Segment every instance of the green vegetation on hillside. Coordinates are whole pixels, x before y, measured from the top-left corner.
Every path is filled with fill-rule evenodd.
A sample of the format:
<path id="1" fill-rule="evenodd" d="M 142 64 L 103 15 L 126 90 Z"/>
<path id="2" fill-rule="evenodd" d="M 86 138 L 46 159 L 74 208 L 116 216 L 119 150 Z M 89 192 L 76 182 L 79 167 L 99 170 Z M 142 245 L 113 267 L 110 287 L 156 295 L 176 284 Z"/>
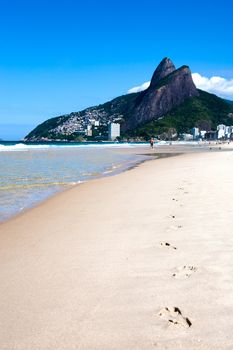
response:
<path id="1" fill-rule="evenodd" d="M 128 136 L 139 136 L 147 138 L 153 135 L 159 135 L 167 132 L 171 128 L 175 128 L 178 133 L 190 132 L 190 130 L 193 126 L 197 126 L 205 124 L 210 125 L 212 129 L 215 129 L 217 125 L 222 123 L 228 125 L 233 125 L 233 118 L 229 117 L 228 114 L 233 112 L 233 107 L 224 100 L 212 94 L 210 94 L 201 90 L 198 90 L 200 95 L 196 97 L 185 100 L 182 104 L 168 113 L 163 117 L 145 124 L 128 133 Z"/>
<path id="2" fill-rule="evenodd" d="M 135 105 L 135 101 L 140 93 L 131 93 L 116 98 L 103 104 L 85 109 L 79 112 L 73 112 L 69 114 L 49 119 L 39 125 L 28 134 L 24 139 L 37 138 L 43 138 L 54 139 L 75 141 L 80 138 L 80 134 L 74 133 L 70 135 L 53 133 L 53 129 L 67 121 L 71 117 L 79 116 L 80 117 L 84 117 L 87 111 L 92 112 L 97 111 L 101 113 L 104 112 L 109 117 L 113 115 L 118 116 L 122 118 L 122 120 L 128 118 L 132 112 L 132 110 Z"/>
<path id="3" fill-rule="evenodd" d="M 233 101 L 229 100 L 225 100 L 226 102 L 232 105 L 233 105 Z"/>
<path id="4" fill-rule="evenodd" d="M 212 94 L 199 90 L 199 96 L 185 100 L 181 105 L 175 108 L 161 118 L 151 121 L 121 135 L 123 137 L 142 137 L 147 139 L 153 135 L 157 136 L 168 132 L 171 128 L 175 129 L 179 133 L 189 132 L 193 126 L 197 126 L 208 129 L 215 129 L 217 125 L 222 123 L 228 125 L 233 125 L 233 120 L 232 116 L 233 110 L 233 102 L 224 100 Z M 76 116 L 83 117 L 87 111 L 92 112 L 105 113 L 105 125 L 110 117 L 115 116 L 119 116 L 122 120 L 126 120 L 131 116 L 136 105 L 140 104 L 146 92 L 128 94 L 118 97 L 113 100 L 98 106 L 92 107 L 79 112 L 74 112 L 70 114 L 49 119 L 43 123 L 39 125 L 27 135 L 26 139 L 35 138 L 43 138 L 76 141 L 80 140 L 85 136 L 78 132 L 68 135 L 54 132 L 53 129 L 67 121 L 71 117 Z M 106 131 L 101 130 L 101 134 L 105 135 Z M 93 137 L 99 134 L 94 133 Z"/>
<path id="5" fill-rule="evenodd" d="M 45 138 L 51 135 L 49 133 L 48 131 L 55 128 L 59 125 L 64 122 L 71 116 L 67 115 L 64 115 L 66 116 L 62 116 L 51 118 L 47 120 L 39 125 L 29 133 L 26 137 L 27 138 L 36 137 Z"/>

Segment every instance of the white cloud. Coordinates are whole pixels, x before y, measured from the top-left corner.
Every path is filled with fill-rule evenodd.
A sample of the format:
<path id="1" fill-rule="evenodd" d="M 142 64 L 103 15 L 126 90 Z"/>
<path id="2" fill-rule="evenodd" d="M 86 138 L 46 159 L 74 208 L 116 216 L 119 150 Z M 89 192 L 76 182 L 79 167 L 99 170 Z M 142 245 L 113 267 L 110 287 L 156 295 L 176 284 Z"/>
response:
<path id="1" fill-rule="evenodd" d="M 226 79 L 221 77 L 215 76 L 208 78 L 204 76 L 202 76 L 198 73 L 194 73 L 193 75 L 192 73 L 193 80 L 196 86 L 201 89 L 208 92 L 213 93 L 222 97 L 229 98 L 233 98 L 233 79 Z"/>
<path id="2" fill-rule="evenodd" d="M 150 85 L 150 81 L 146 82 L 139 86 L 134 87 L 130 89 L 129 89 L 127 93 L 134 93 L 146 90 L 149 86 Z"/>
<path id="3" fill-rule="evenodd" d="M 221 77 L 215 76 L 214 76 L 210 78 L 203 76 L 198 73 L 193 73 L 192 76 L 194 82 L 196 86 L 202 90 L 215 94 L 221 97 L 226 98 L 233 99 L 233 79 L 226 79 Z M 148 88 L 150 84 L 150 81 L 144 83 L 139 86 L 134 87 L 128 90 L 128 93 L 134 93 L 142 91 Z"/>

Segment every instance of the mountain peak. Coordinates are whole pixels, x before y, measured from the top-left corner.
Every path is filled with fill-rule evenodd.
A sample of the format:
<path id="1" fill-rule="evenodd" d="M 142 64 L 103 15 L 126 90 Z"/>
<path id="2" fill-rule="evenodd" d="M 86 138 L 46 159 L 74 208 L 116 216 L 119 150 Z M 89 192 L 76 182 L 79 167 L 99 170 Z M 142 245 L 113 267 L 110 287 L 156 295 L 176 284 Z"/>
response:
<path id="1" fill-rule="evenodd" d="M 101 139 L 107 135 L 107 126 L 109 122 L 121 122 L 121 133 L 126 134 L 138 135 L 144 134 L 151 135 L 159 133 L 169 127 L 177 127 L 180 131 L 185 132 L 201 119 L 205 118 L 212 121 L 214 125 L 222 123 L 227 124 L 232 122 L 231 115 L 232 111 L 232 107 L 221 99 L 207 93 L 197 90 L 193 82 L 191 72 L 189 66 L 182 66 L 176 70 L 174 65 L 170 59 L 166 57 L 161 62 L 155 71 L 152 78 L 151 86 L 143 92 L 134 93 L 118 97 L 113 100 L 101 105 L 90 107 L 82 111 L 50 119 L 39 125 L 26 136 L 25 140 L 29 141 L 48 140 L 76 140 L 80 138 L 87 129 L 88 125 L 92 124 L 93 120 L 97 121 L 101 128 L 93 138 L 99 139 L 99 131 L 101 131 Z M 165 116 L 169 116 L 167 120 Z"/>
<path id="2" fill-rule="evenodd" d="M 176 70 L 175 66 L 171 60 L 167 57 L 165 57 L 160 63 L 156 69 L 152 77 L 150 87 L 156 87 L 159 81 Z"/>

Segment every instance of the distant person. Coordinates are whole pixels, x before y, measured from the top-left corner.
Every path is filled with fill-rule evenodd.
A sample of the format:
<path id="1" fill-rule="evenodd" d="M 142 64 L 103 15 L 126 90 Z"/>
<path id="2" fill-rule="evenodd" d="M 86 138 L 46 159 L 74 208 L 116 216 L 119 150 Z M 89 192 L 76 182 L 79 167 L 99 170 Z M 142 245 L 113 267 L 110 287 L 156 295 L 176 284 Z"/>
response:
<path id="1" fill-rule="evenodd" d="M 154 148 L 154 140 L 151 136 L 150 143 L 151 148 Z"/>

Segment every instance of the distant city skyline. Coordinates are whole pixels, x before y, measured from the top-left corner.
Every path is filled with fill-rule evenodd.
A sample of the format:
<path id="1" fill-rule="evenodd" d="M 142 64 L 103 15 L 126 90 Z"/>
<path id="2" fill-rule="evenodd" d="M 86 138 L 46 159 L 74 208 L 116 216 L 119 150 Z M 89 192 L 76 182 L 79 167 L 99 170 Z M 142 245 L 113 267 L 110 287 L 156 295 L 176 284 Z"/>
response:
<path id="1" fill-rule="evenodd" d="M 194 80 L 198 87 L 233 101 L 233 53 L 231 47 L 232 35 L 231 20 L 233 5 L 231 0 L 203 1 L 198 0 L 193 3 L 179 0 L 162 2 L 158 1 L 119 1 L 108 4 L 104 1 L 87 1 L 80 3 L 76 1 L 41 1 L 37 3 L 21 0 L 1 4 L 0 25 L 2 40 L 0 48 L 0 138 L 8 140 L 22 138 L 35 126 L 49 118 L 79 110 L 105 102 L 149 81 L 158 63 L 166 56 L 170 57 L 176 66 L 189 65 L 192 72 L 196 74 Z"/>

